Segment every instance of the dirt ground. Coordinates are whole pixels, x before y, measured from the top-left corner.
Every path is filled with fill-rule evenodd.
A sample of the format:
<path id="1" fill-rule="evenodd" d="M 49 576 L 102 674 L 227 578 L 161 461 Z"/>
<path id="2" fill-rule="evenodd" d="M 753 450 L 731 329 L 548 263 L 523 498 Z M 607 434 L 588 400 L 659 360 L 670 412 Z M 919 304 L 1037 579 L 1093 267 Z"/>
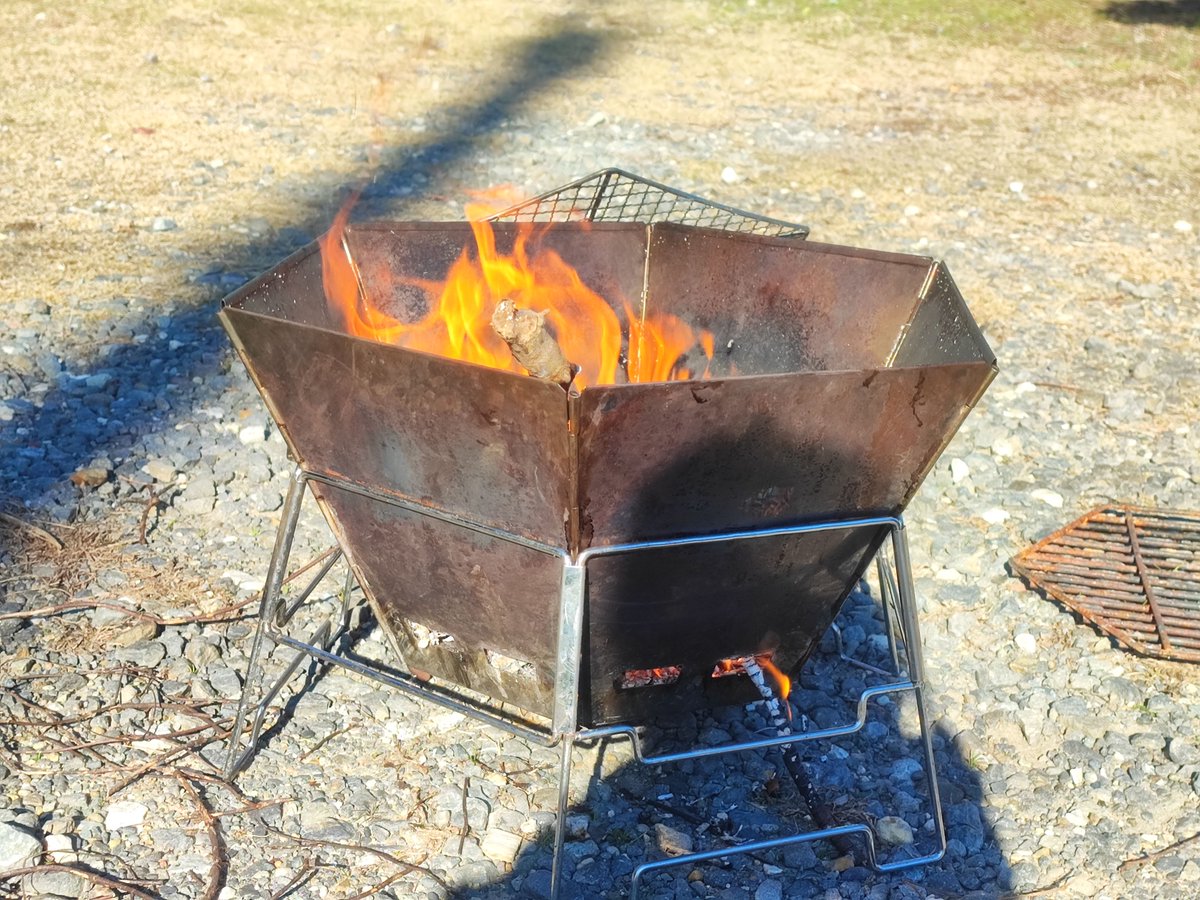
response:
<path id="1" fill-rule="evenodd" d="M 0 65 L 0 253 L 3 299 L 38 296 L 55 305 L 107 294 L 119 275 L 151 299 L 200 300 L 180 291 L 175 251 L 198 255 L 223 246 L 240 219 L 262 216 L 275 228 L 316 222 L 340 185 L 368 175 L 378 160 L 425 144 L 428 134 L 509 90 L 515 93 L 504 117 L 557 121 L 568 143 L 594 114 L 635 119 L 677 136 L 675 162 L 687 185 L 712 191 L 727 160 L 710 158 L 699 135 L 718 132 L 746 157 L 741 183 L 720 190 L 722 197 L 768 213 L 796 215 L 785 193 L 865 192 L 868 214 L 896 244 L 915 232 L 943 253 L 951 239 L 1050 247 L 1069 264 L 1051 278 L 1020 286 L 1031 294 L 1068 293 L 1078 305 L 1098 300 L 1105 271 L 1137 282 L 1171 280 L 1196 287 L 1195 232 L 1180 236 L 1172 223 L 1197 218 L 1199 34 L 1170 24 L 1114 21 L 1098 2 L 1080 3 L 1070 15 L 936 34 L 936 22 L 889 23 L 787 3 L 580 4 L 549 13 L 543 4 L 509 2 L 268 4 L 249 2 L 146 4 L 131 0 L 93 5 L 4 4 L 0 14 L 8 46 Z M 476 158 L 520 155 L 535 165 L 553 161 L 560 147 L 515 145 L 504 127 L 472 135 L 470 152 L 420 195 L 459 199 L 479 169 Z M 968 269 L 959 277 L 979 316 L 999 328 L 1015 298 L 1005 286 L 974 282 Z M 863 223 L 822 207 L 814 237 L 852 242 Z M 953 198 L 980 178 L 989 184 L 974 203 L 984 214 L 964 217 Z M 158 215 L 174 218 L 179 230 L 147 236 L 144 231 Z M 427 201 L 408 212 L 447 216 L 449 209 Z M 781 139 L 764 146 L 755 133 L 775 127 Z M 828 142 L 794 138 L 797 124 Z M 653 176 L 657 159 L 644 159 L 640 169 Z"/>

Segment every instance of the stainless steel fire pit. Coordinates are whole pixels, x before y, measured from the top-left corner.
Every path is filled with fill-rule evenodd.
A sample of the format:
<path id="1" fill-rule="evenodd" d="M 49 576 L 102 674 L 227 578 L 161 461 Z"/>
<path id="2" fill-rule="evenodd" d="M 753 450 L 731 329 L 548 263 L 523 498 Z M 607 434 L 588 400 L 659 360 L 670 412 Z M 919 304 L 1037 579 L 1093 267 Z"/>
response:
<path id="1" fill-rule="evenodd" d="M 802 665 L 889 534 L 896 548 L 896 607 L 909 665 L 894 689 L 921 690 L 919 645 L 900 514 L 995 372 L 995 361 L 943 264 L 924 258 L 658 221 L 560 222 L 539 236 L 603 296 L 635 297 L 642 315 L 663 310 L 717 336 L 707 379 L 588 386 L 581 390 L 349 335 L 326 302 L 317 245 L 303 249 L 226 300 L 220 316 L 298 464 L 264 595 L 262 623 L 280 623 L 286 611 L 278 593 L 306 485 L 316 498 L 361 589 L 410 676 L 365 673 L 545 742 L 563 741 L 566 782 L 572 739 L 618 733 L 663 712 L 730 701 L 732 679 L 715 677 L 723 660 L 769 656 L 784 671 Z M 421 316 L 423 299 L 411 284 L 442 277 L 472 237 L 462 223 L 376 223 L 349 228 L 344 239 L 365 293 L 399 319 Z M 363 665 L 329 652 L 329 631 L 310 641 L 280 637 L 308 654 L 363 670 Z M 586 213 L 572 200 L 565 218 L 602 219 L 602 191 Z M 496 244 L 512 245 L 519 225 L 497 222 Z M 537 218 L 539 206 L 515 210 L 511 218 Z M 519 707 L 519 721 L 498 704 Z"/>

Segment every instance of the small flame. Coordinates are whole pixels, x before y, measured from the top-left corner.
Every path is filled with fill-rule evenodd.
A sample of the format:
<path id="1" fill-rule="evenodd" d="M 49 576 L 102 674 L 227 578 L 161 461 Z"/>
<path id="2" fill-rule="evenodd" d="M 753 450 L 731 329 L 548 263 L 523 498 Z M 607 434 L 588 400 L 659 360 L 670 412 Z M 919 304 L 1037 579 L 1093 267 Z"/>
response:
<path id="1" fill-rule="evenodd" d="M 764 671 L 774 680 L 777 693 L 781 700 L 789 722 L 793 716 L 789 700 L 791 689 L 791 679 L 775 665 L 769 655 L 762 655 L 755 658 Z"/>
<path id="2" fill-rule="evenodd" d="M 464 249 L 441 283 L 397 275 L 400 282 L 423 289 L 429 298 L 428 312 L 415 322 L 403 321 L 376 306 L 364 291 L 346 239 L 346 226 L 356 195 L 337 214 L 328 233 L 319 240 L 326 299 L 349 334 L 508 371 L 522 372 L 506 344 L 491 329 L 491 317 L 498 301 L 509 297 L 520 307 L 544 312 L 551 329 L 568 360 L 580 368 L 573 385 L 580 390 L 590 385 L 688 379 L 696 376 L 684 361 L 695 349 L 711 364 L 714 342 L 710 332 L 694 330 L 679 318 L 667 313 L 638 314 L 623 297 L 610 302 L 585 285 L 577 272 L 554 251 L 540 246 L 539 237 L 548 226 L 520 223 L 511 254 L 497 251 L 494 231 L 485 217 L 495 212 L 496 204 L 472 203 L 466 208 L 476 247 Z M 624 327 L 616 310 L 624 311 Z M 701 377 L 709 377 L 707 363 Z"/>
<path id="3" fill-rule="evenodd" d="M 789 722 L 793 716 L 789 700 L 791 689 L 791 679 L 779 669 L 772 661 L 772 653 L 753 656 L 728 658 L 718 661 L 711 674 L 711 678 L 720 678 L 733 675 L 746 674 L 746 663 L 751 660 L 756 661 L 759 666 L 772 680 L 777 694 L 781 700 Z"/>

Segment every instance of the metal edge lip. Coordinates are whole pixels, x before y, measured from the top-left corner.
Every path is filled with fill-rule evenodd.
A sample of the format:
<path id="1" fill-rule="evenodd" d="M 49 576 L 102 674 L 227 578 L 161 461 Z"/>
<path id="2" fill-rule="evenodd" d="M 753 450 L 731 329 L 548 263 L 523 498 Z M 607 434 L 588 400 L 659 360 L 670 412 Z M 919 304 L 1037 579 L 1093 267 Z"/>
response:
<path id="1" fill-rule="evenodd" d="M 565 398 L 568 393 L 555 383 L 531 377 L 527 374 L 514 372 L 457 359 L 451 357 L 411 348 L 401 345 L 348 334 L 344 331 L 283 319 L 277 316 L 249 310 L 236 306 L 222 308 L 218 316 L 225 316 L 224 321 L 236 321 L 236 316 L 244 316 L 272 323 L 276 327 L 283 326 L 340 337 L 354 344 L 367 343 L 394 351 L 415 355 L 431 360 L 491 373 L 498 377 L 512 379 L 524 384 L 534 385 L 538 384 L 545 385 L 548 390 L 555 390 Z M 230 329 L 231 325 L 227 324 L 225 328 Z"/>
<path id="2" fill-rule="evenodd" d="M 249 296 L 270 279 L 292 268 L 303 259 L 319 251 L 319 241 L 314 239 L 292 252 L 265 271 L 254 277 L 222 298 L 220 302 L 220 309 L 243 309 L 240 305 Z"/>

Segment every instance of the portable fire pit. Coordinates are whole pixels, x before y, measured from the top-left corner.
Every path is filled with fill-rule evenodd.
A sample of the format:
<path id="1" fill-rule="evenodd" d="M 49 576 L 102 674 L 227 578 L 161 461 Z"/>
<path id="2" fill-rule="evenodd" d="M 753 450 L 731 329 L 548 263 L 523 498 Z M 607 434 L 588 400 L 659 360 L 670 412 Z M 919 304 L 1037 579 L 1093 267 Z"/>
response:
<path id="1" fill-rule="evenodd" d="M 507 211 L 486 230 L 498 255 L 555 254 L 609 306 L 603 313 L 621 328 L 616 374 L 606 381 L 583 369 L 571 387 L 386 341 L 429 316 L 428 286 L 490 247 L 465 223 L 376 223 L 355 226 L 300 251 L 225 300 L 221 318 L 297 462 L 268 576 L 245 690 L 257 676 L 263 635 L 545 744 L 561 743 L 563 763 L 553 882 L 557 886 L 572 741 L 628 734 L 644 762 L 669 762 L 695 754 L 645 757 L 634 726 L 664 714 L 746 698 L 747 677 L 729 677 L 741 660 L 762 659 L 787 672 L 801 667 L 888 536 L 896 554 L 887 608 L 903 637 L 905 664 L 893 683 L 864 693 L 853 726 L 696 752 L 730 752 L 843 734 L 863 726 L 869 697 L 895 691 L 914 691 L 924 725 L 920 648 L 901 512 L 995 373 L 995 361 L 944 266 L 929 259 L 804 241 L 807 229 L 716 205 L 611 169 Z M 332 650 L 337 622 L 302 642 L 281 628 L 342 553 L 406 673 L 387 672 Z M 339 547 L 296 602 L 283 603 L 281 587 L 305 490 L 315 497 Z M 231 775 L 248 759 L 280 679 L 258 703 L 248 751 L 237 752 L 248 703 L 244 694 L 229 764 Z M 666 334 L 687 327 L 686 350 L 648 365 L 649 332 L 657 320 Z M 351 273 L 353 297 L 340 309 L 327 298 L 331 265 Z M 865 834 L 874 865 L 874 843 L 863 825 L 745 845 L 740 851 L 839 834 Z M 938 807 L 928 732 L 924 747 L 933 802 Z M 897 868 L 937 859 L 944 847 L 932 855 L 896 863 Z M 670 865 L 732 852 L 724 851 L 669 860 Z M 543 222 L 531 238 L 523 221 Z"/>

